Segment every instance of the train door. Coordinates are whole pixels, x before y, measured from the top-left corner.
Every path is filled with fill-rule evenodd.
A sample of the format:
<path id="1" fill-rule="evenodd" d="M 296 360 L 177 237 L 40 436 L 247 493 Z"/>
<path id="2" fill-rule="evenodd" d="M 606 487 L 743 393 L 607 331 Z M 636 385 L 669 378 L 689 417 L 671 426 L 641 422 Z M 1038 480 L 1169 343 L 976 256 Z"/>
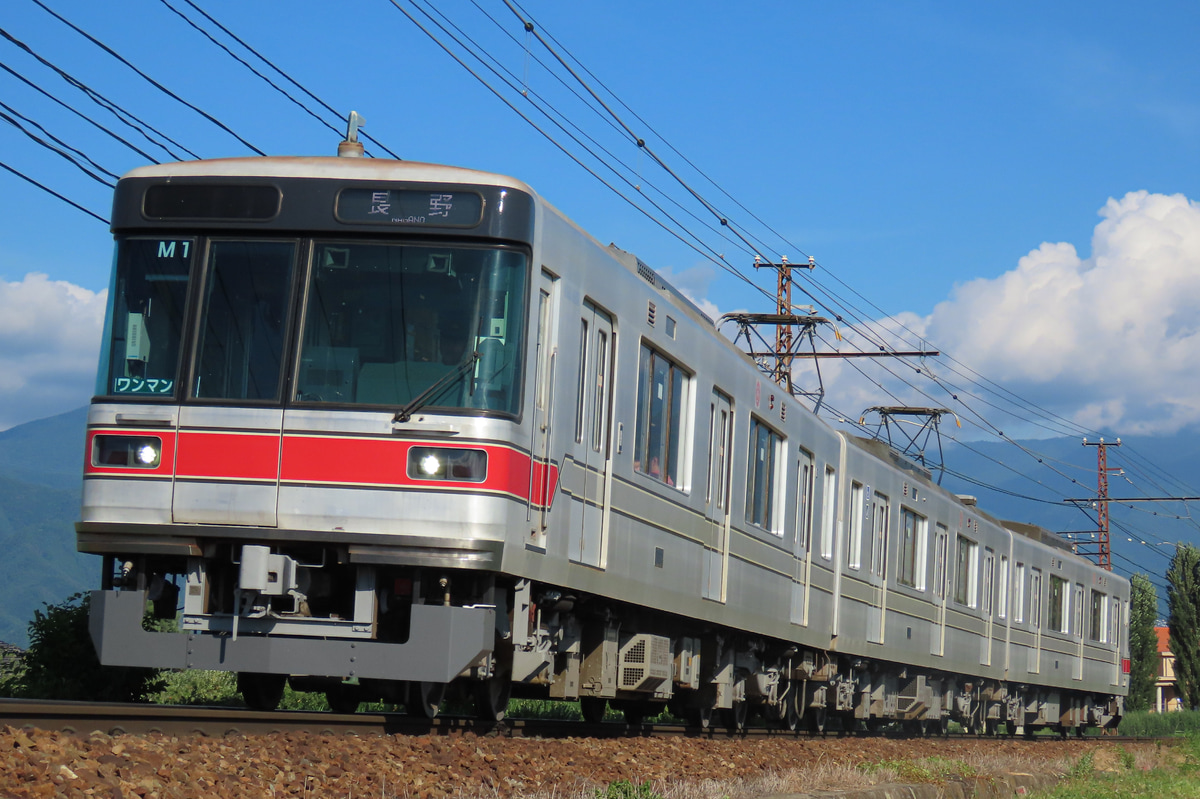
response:
<path id="1" fill-rule="evenodd" d="M 704 580 L 702 592 L 703 598 L 721 602 L 726 601 L 729 553 L 730 509 L 729 501 L 733 427 L 733 418 L 730 398 L 715 388 L 710 403 L 709 470 L 706 494 L 706 516 L 710 545 L 704 549 Z"/>
<path id="2" fill-rule="evenodd" d="M 1075 598 L 1073 618 L 1073 634 L 1076 640 L 1076 653 L 1074 675 L 1074 679 L 1082 681 L 1084 674 L 1084 626 L 1083 622 L 1084 616 L 1084 588 L 1082 584 L 1075 584 Z"/>
<path id="3" fill-rule="evenodd" d="M 797 503 L 797 522 L 793 546 L 793 576 L 790 620 L 792 624 L 807 625 L 808 620 L 807 601 L 811 576 L 814 514 L 815 480 L 815 464 L 812 454 L 799 448 L 797 459 L 797 473 L 799 481 Z"/>
<path id="4" fill-rule="evenodd" d="M 1040 660 L 1042 636 L 1042 570 L 1035 568 L 1030 568 L 1030 622 L 1034 638 L 1033 646 L 1029 647 L 1027 668 L 1028 672 L 1036 674 L 1040 672 Z"/>
<path id="5" fill-rule="evenodd" d="M 868 577 L 871 587 L 871 602 L 868 618 L 867 641 L 873 643 L 884 643 L 884 633 L 886 621 L 888 546 L 889 512 L 888 498 L 876 492 L 873 497 L 870 564 Z"/>
<path id="6" fill-rule="evenodd" d="M 981 649 L 980 664 L 984 666 L 992 666 L 994 615 L 993 609 L 995 556 L 993 551 L 989 547 L 985 552 L 983 567 L 982 592 L 981 607 L 984 625 L 984 630 L 981 640 Z"/>
<path id="7" fill-rule="evenodd" d="M 934 564 L 933 587 L 935 628 L 931 637 L 931 655 L 945 656 L 946 614 L 948 595 L 948 527 L 939 523 L 936 527 L 934 546 Z"/>
<path id="8" fill-rule="evenodd" d="M 1124 627 L 1121 622 L 1122 606 L 1121 600 L 1115 597 L 1112 600 L 1111 611 L 1109 617 L 1109 635 L 1108 640 L 1112 649 L 1112 673 L 1111 684 L 1119 687 L 1122 674 L 1122 634 Z"/>
<path id="9" fill-rule="evenodd" d="M 199 323 L 188 396 L 197 403 L 180 408 L 171 517 L 177 523 L 195 523 L 276 526 L 283 413 L 281 404 L 289 312 L 294 280 L 296 243 L 288 241 L 214 241 L 209 245 Z"/>
<path id="10" fill-rule="evenodd" d="M 612 319 L 589 303 L 585 303 L 583 320 L 580 369 L 582 377 L 578 402 L 577 441 L 582 447 L 584 473 L 582 513 L 578 535 L 573 533 L 570 550 L 571 559 L 584 564 L 601 568 L 605 566 L 607 533 L 611 493 L 611 442 L 609 432 L 612 409 L 612 390 L 614 338 Z"/>
<path id="11" fill-rule="evenodd" d="M 545 549 L 550 506 L 552 501 L 552 449 L 553 404 L 551 398 L 556 358 L 555 335 L 557 279 L 544 270 L 538 282 L 537 319 L 535 346 L 534 410 L 531 425 L 531 458 L 529 506 L 527 517 L 531 526 L 530 544 Z"/>

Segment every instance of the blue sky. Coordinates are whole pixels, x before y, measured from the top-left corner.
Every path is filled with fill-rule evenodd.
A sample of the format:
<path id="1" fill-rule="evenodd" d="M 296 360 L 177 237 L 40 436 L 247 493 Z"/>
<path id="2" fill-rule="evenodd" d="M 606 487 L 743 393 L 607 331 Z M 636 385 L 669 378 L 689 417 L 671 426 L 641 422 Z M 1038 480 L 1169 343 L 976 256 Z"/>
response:
<path id="1" fill-rule="evenodd" d="M 1009 412 L 955 407 L 978 434 L 990 424 L 1033 435 L 1080 429 L 1164 434 L 1200 423 L 1200 186 L 1200 63 L 1194 58 L 1200 6 L 1166 1 L 1143 10 L 1112 2 L 1002 3 L 627 2 L 573 3 L 527 0 L 523 6 L 542 32 L 589 70 L 621 117 L 683 180 L 761 242 L 764 255 L 819 262 L 814 277 L 849 298 L 883 331 L 902 321 L 915 336 L 1072 423 L 1048 432 Z M 404 158 L 461 165 L 519 176 L 600 240 L 637 253 L 711 312 L 772 309 L 765 298 L 613 194 L 472 77 L 387 0 L 354 3 L 197 0 L 197 4 L 339 112 L 360 111 L 369 133 Z M 106 226 L 4 171 L 0 176 L 0 428 L 79 406 L 90 396 L 112 245 Z M 160 0 L 43 0 L 47 5 L 269 154 L 333 154 L 338 138 L 188 26 Z M 650 158 L 558 82 L 544 66 L 553 59 L 501 0 L 444 0 L 438 9 L 523 83 L 626 164 L 625 177 L 648 196 L 657 185 L 704 221 L 678 214 L 711 251 L 749 274 L 752 252 L 706 227 L 718 227 Z M 251 154 L 236 139 L 164 95 L 30 0 L 8 0 L 0 11 L 0 28 L 204 158 Z M 3 72 L 0 100 L 118 175 L 146 162 Z M 0 126 L 0 160 L 106 217 L 110 190 L 6 124 Z M 877 368 L 830 364 L 825 374 L 831 402 L 850 414 L 876 404 L 950 402 L 944 384 L 917 386 Z M 137 136 L 11 43 L 0 40 L 0 61 L 87 115 L 131 138 Z M 534 103 L 515 90 L 502 90 L 513 104 L 532 114 Z M 847 321 L 847 346 L 871 346 Z M 137 145 L 163 161 L 171 158 L 139 138 Z M 199 22 L 202 18 L 182 0 L 169 2 Z M 760 273 L 757 281 L 773 293 L 773 276 Z M 215 37 L 246 54 L 207 22 Z M 903 348 L 899 333 L 882 337 Z"/>

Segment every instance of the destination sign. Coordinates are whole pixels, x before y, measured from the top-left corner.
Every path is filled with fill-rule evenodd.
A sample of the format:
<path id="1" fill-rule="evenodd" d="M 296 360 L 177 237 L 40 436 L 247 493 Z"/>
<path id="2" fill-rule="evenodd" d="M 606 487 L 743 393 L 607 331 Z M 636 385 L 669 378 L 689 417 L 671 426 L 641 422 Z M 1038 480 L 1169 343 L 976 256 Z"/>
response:
<path id="1" fill-rule="evenodd" d="M 344 189 L 337 199 L 336 216 L 342 222 L 426 226 L 472 227 L 481 222 L 483 207 L 482 195 L 471 191 L 360 189 Z"/>

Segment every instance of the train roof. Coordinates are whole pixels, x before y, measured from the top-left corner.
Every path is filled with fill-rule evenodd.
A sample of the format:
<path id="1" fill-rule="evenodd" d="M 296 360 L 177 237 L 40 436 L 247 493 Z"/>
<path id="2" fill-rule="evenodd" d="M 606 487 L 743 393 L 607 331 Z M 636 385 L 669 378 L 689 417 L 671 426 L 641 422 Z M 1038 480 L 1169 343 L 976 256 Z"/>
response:
<path id="1" fill-rule="evenodd" d="M 875 457 L 919 479 L 927 490 L 933 490 L 952 498 L 959 503 L 969 508 L 971 512 L 1019 535 L 1069 553 L 1074 554 L 1071 544 L 1060 535 L 1035 524 L 999 519 L 976 505 L 973 497 L 966 497 L 952 493 L 933 482 L 930 471 L 882 441 L 856 436 L 842 432 L 847 440 Z"/>
<path id="2" fill-rule="evenodd" d="M 123 178 L 203 177 L 208 176 L 314 178 L 349 180 L 372 180 L 469 183 L 479 183 L 516 189 L 537 196 L 536 192 L 525 183 L 509 176 L 460 167 L 401 160 L 328 156 L 252 156 L 244 157 L 175 162 L 139 167 L 127 173 Z"/>

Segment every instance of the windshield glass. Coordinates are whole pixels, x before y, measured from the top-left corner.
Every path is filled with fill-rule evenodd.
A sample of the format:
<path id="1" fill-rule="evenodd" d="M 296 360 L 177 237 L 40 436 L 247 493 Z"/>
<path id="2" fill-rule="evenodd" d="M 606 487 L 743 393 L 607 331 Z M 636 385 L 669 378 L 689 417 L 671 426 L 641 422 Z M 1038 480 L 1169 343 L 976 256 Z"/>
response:
<path id="1" fill-rule="evenodd" d="M 318 242 L 314 248 L 295 397 L 302 401 L 403 407 L 444 379 L 421 403 L 442 408 L 486 409 L 516 414 L 519 409 L 519 382 L 526 284 L 526 256 L 518 251 L 483 248 L 387 244 Z"/>
<path id="2" fill-rule="evenodd" d="M 173 400 L 178 376 L 180 344 L 190 271 L 196 248 L 195 239 L 154 239 L 127 239 L 119 242 L 106 325 L 106 334 L 96 394 L 117 395 Z"/>
<path id="3" fill-rule="evenodd" d="M 279 397 L 286 319 L 291 287 L 295 245 L 290 242 L 217 240 L 210 243 L 204 303 L 197 352 L 193 394 L 196 398 L 219 399 L 270 400 Z"/>

